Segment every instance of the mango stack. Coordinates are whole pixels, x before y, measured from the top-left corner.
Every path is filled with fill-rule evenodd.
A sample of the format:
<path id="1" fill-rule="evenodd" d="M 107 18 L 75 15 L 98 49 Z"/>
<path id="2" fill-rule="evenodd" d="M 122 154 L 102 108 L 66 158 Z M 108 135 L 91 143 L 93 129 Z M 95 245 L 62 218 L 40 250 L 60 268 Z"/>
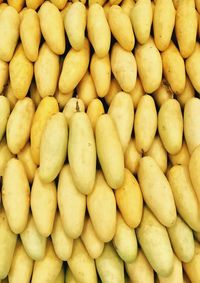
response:
<path id="1" fill-rule="evenodd" d="M 5 2 L 0 0 L 0 197 L 0 283 L 7 283 L 171 283 L 200 283 L 200 69 L 200 0 L 87 0 L 78 1 L 56 0 L 9 0 Z"/>

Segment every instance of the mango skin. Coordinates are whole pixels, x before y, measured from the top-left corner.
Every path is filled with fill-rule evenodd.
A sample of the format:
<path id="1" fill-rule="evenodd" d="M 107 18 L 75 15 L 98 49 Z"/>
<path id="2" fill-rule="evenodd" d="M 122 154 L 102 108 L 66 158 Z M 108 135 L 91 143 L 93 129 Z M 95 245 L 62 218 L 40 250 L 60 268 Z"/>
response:
<path id="1" fill-rule="evenodd" d="M 146 203 L 151 210 L 161 223 L 163 226 L 170 227 L 174 225 L 176 220 L 176 209 L 174 200 L 170 185 L 166 177 L 154 159 L 148 156 L 141 158 L 138 173 L 138 178 L 141 190 L 143 194 L 143 197 Z"/>
<path id="2" fill-rule="evenodd" d="M 139 226 L 136 230 L 137 236 L 138 241 L 141 246 L 144 253 L 154 270 L 160 275 L 166 277 L 172 272 L 173 268 L 173 253 L 169 238 L 167 232 L 166 228 L 156 219 L 147 207 L 145 207 L 143 213 L 143 217 L 141 222 Z"/>
<path id="3" fill-rule="evenodd" d="M 20 20 L 19 15 L 15 9 L 12 7 L 8 6 L 1 12 L 0 19 L 0 36 L 1 40 L 0 47 L 0 59 L 4 61 L 9 62 L 13 56 L 14 51 L 18 41 L 19 33 Z"/>

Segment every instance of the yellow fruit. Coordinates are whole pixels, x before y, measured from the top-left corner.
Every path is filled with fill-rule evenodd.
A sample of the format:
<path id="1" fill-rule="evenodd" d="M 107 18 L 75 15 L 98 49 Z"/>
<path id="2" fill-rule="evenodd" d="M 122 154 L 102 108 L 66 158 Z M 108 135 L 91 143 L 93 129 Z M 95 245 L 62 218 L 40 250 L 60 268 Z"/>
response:
<path id="1" fill-rule="evenodd" d="M 130 14 L 130 18 L 133 26 L 134 32 L 138 42 L 141 44 L 145 44 L 148 40 L 150 36 L 151 27 L 153 18 L 153 13 L 152 9 L 151 2 L 150 0 L 139 0 L 134 6 L 131 11 Z"/>
<path id="2" fill-rule="evenodd" d="M 140 78 L 144 89 L 146 93 L 151 93 L 158 89 L 160 85 L 162 77 L 162 63 L 161 56 L 152 38 L 150 37 L 147 42 L 143 45 L 137 45 L 135 52 L 135 56 L 137 64 L 138 72 Z"/>
<path id="3" fill-rule="evenodd" d="M 86 206 L 86 197 L 78 191 L 73 182 L 70 167 L 69 165 L 65 165 L 62 169 L 59 176 L 58 189 L 57 195 L 58 201 L 58 207 L 60 212 L 61 220 L 64 230 L 67 236 L 74 239 L 78 238 L 81 234 L 83 229 Z"/>
<path id="4" fill-rule="evenodd" d="M 70 43 L 72 47 L 73 48 L 78 51 L 82 49 L 84 46 L 85 37 L 86 19 L 86 9 L 85 5 L 80 2 L 75 2 L 70 6 L 65 15 L 64 22 L 65 29 Z"/>
<path id="5" fill-rule="evenodd" d="M 75 241 L 74 239 L 74 245 L 72 255 L 68 260 L 68 264 L 77 282 L 88 283 L 97 283 L 97 277 L 94 260 L 89 256 L 83 245 L 83 244 L 80 239 L 76 239 Z"/>
<path id="6" fill-rule="evenodd" d="M 104 57 L 108 54 L 110 46 L 111 38 L 111 34 L 109 26 L 107 21 L 106 18 L 104 10 L 98 3 L 92 4 L 89 8 L 87 16 L 87 24 L 88 36 L 91 43 L 98 57 Z"/>
<path id="7" fill-rule="evenodd" d="M 158 131 L 163 144 L 166 150 L 171 154 L 176 154 L 180 151 L 182 146 L 183 132 L 183 120 L 182 115 L 181 108 L 177 100 L 173 99 L 168 99 L 167 101 L 163 103 L 159 111 L 158 116 Z"/>
<path id="8" fill-rule="evenodd" d="M 0 59 L 4 61 L 8 62 L 12 59 L 15 48 L 16 47 L 19 35 L 19 31 L 20 21 L 19 15 L 16 10 L 12 7 L 10 6 L 6 6 L 0 15 L 0 39 L 1 37 L 0 46 Z"/>
<path id="9" fill-rule="evenodd" d="M 22 19 L 20 25 L 20 36 L 22 43 L 25 55 L 30 61 L 34 62 L 37 60 L 38 56 L 38 52 L 40 43 L 41 35 L 39 18 L 37 13 L 32 9 L 28 9 L 24 11 Z"/>
<path id="10" fill-rule="evenodd" d="M 35 110 L 34 105 L 31 99 L 27 97 L 19 101 L 18 99 L 18 101 L 15 106 L 10 116 L 9 117 L 7 125 L 6 132 L 7 143 L 10 150 L 13 154 L 18 154 L 20 151 L 26 144 L 29 138 L 32 123 Z"/>
<path id="11" fill-rule="evenodd" d="M 2 193 L 2 198 L 3 204 L 8 220 L 9 225 L 12 231 L 17 234 L 23 232 L 26 227 L 28 220 L 29 209 L 30 203 L 30 189 L 27 177 L 22 162 L 12 157 L 8 162 L 4 172 L 3 184 Z"/>
<path id="12" fill-rule="evenodd" d="M 139 182 L 145 202 L 163 226 L 170 227 L 174 225 L 176 220 L 176 209 L 172 192 L 169 184 L 167 179 L 162 171 L 154 159 L 150 157 L 143 157 L 140 161 L 139 165 L 138 174 L 138 178 Z"/>
<path id="13" fill-rule="evenodd" d="M 199 283 L 200 279 L 200 271 L 199 267 L 200 261 L 200 245 L 199 243 L 195 241 L 195 253 L 193 259 L 188 263 L 183 263 L 183 268 L 185 272 L 188 276 L 191 282 L 194 283 Z"/>
<path id="14" fill-rule="evenodd" d="M 34 221 L 37 229 L 41 236 L 47 237 L 51 234 L 53 227 L 57 204 L 56 188 L 55 183 L 52 182 L 47 184 L 43 183 L 39 176 L 38 170 L 37 170 L 33 181 L 31 193 L 31 208 Z"/>
<path id="15" fill-rule="evenodd" d="M 84 194 L 88 194 L 92 192 L 95 180 L 96 168 L 96 147 L 92 127 L 89 118 L 86 113 L 82 112 L 77 112 L 72 115 L 69 124 L 69 132 L 68 153 L 68 157 L 72 175 L 73 180 L 77 188 L 80 192 Z"/>
<path id="16" fill-rule="evenodd" d="M 17 239 L 17 235 L 13 233 L 10 229 L 7 219 L 6 215 L 3 209 L 1 207 L 0 214 L 0 279 L 3 279 L 7 276 L 11 266 L 15 249 Z"/>
<path id="17" fill-rule="evenodd" d="M 9 65 L 10 82 L 14 95 L 19 99 L 23 99 L 27 94 L 32 80 L 33 74 L 33 64 L 26 58 L 22 44 L 19 44 L 17 48 L 11 61 Z"/>
<path id="18" fill-rule="evenodd" d="M 53 96 L 55 93 L 59 77 L 60 68 L 59 65 L 59 56 L 57 55 L 53 52 L 51 50 L 45 42 L 40 49 L 39 54 L 34 66 L 34 71 L 37 88 L 39 93 L 42 98 L 46 96 Z"/>
<path id="19" fill-rule="evenodd" d="M 118 189 L 115 191 L 115 195 L 118 208 L 121 213 L 122 216 L 127 224 L 132 228 L 136 228 L 139 224 L 141 220 L 142 216 L 143 206 L 143 200 L 141 191 L 138 183 L 136 179 L 131 173 L 128 169 L 125 169 L 125 176 L 123 185 Z"/>
<path id="20" fill-rule="evenodd" d="M 0 141 L 1 141 L 5 133 L 7 124 L 10 114 L 10 104 L 8 98 L 5 98 L 7 97 L 1 95 L 0 98 L 0 114 L 1 112 L 0 121 Z"/>
<path id="21" fill-rule="evenodd" d="M 91 194 L 87 196 L 87 206 L 91 221 L 98 238 L 103 242 L 111 241 L 115 233 L 116 225 L 116 203 L 113 191 L 107 184 L 105 180 L 101 171 L 97 171 L 96 180 L 93 190 Z"/>
<path id="22" fill-rule="evenodd" d="M 150 148 L 153 142 L 156 133 L 157 127 L 157 116 L 156 107 L 153 98 L 149 95 L 146 95 L 142 96 L 137 107 L 134 124 L 135 140 L 137 151 L 143 153 L 147 152 Z"/>
<path id="23" fill-rule="evenodd" d="M 124 178 L 124 159 L 122 147 L 118 135 L 117 130 L 112 119 L 109 114 L 102 114 L 98 119 L 96 125 L 95 132 L 97 152 L 98 158 L 101 165 L 102 170 L 105 177 L 106 181 L 111 188 L 115 189 L 119 188 L 123 184 Z"/>
<path id="24" fill-rule="evenodd" d="M 198 202 L 197 197 L 193 188 L 192 185 L 190 178 L 188 168 L 187 166 L 179 165 L 174 165 L 168 172 L 168 179 L 170 183 L 177 209 L 180 215 L 183 219 L 190 227 L 196 231 L 200 231 L 200 206 Z M 189 169 L 191 169 L 191 165 L 190 167 Z"/>
<path id="25" fill-rule="evenodd" d="M 172 0 L 157 0 L 155 6 L 154 10 L 153 25 L 155 43 L 157 47 L 160 51 L 163 51 L 167 49 L 170 43 L 171 38 L 175 23 L 175 18 L 176 12 Z"/>
<path id="26" fill-rule="evenodd" d="M 112 34 L 121 46 L 123 48 L 128 51 L 130 51 L 134 48 L 135 40 L 135 39 L 131 23 L 130 18 L 123 10 L 120 6 L 116 5 L 112 5 L 109 11 L 108 17 L 108 21 Z"/>
<path id="27" fill-rule="evenodd" d="M 85 74 L 87 70 L 89 63 L 89 56 L 90 54 L 89 43 L 86 39 L 84 43 L 84 48 L 80 49 L 82 50 L 77 51 L 72 48 L 67 54 L 64 60 L 62 69 L 59 81 L 59 90 L 64 93 L 68 93 L 74 90 Z"/>
<path id="28" fill-rule="evenodd" d="M 137 234 L 137 238 L 142 249 L 149 262 L 158 275 L 166 277 L 169 276 L 173 269 L 173 261 L 174 257 L 172 249 L 166 228 L 162 225 L 160 223 L 153 215 L 147 207 L 145 207 L 143 213 L 142 221 L 139 226 L 136 230 Z M 162 257 L 160 256 L 162 253 Z"/>
<path id="29" fill-rule="evenodd" d="M 115 78 L 118 82 L 123 91 L 128 92 L 132 91 L 134 88 L 136 83 L 137 69 L 136 61 L 134 56 L 133 53 L 124 49 L 117 43 L 115 43 L 111 51 L 111 68 Z"/>

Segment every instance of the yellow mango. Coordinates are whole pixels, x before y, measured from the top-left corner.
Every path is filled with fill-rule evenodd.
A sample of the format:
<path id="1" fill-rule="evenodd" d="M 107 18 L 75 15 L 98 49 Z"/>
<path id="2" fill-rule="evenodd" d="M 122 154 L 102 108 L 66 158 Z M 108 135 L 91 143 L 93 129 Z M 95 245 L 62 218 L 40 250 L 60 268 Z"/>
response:
<path id="1" fill-rule="evenodd" d="M 131 97 L 130 95 L 124 92 L 120 92 L 115 95 L 115 96 L 112 101 L 108 110 L 108 114 L 110 115 L 113 120 L 118 133 L 119 138 L 124 152 L 125 152 L 127 148 L 131 138 L 132 131 L 134 119 L 134 109 Z"/>
<path id="2" fill-rule="evenodd" d="M 124 12 L 129 16 L 131 15 L 131 11 L 133 8 L 135 4 L 135 1 L 133 0 L 123 0 L 121 4 L 121 7 Z"/>
<path id="3" fill-rule="evenodd" d="M 157 116 L 156 107 L 153 98 L 149 95 L 145 95 L 143 96 L 142 96 L 137 107 L 137 109 L 135 115 L 134 125 L 135 139 L 136 147 L 139 152 L 143 153 L 147 152 L 150 148 L 153 142 L 156 133 L 157 127 Z"/>
<path id="4" fill-rule="evenodd" d="M 124 179 L 124 159 L 122 147 L 118 135 L 117 130 L 111 117 L 109 114 L 102 114 L 98 119 L 96 123 L 95 132 L 97 152 L 98 158 L 101 165 L 102 170 L 105 177 L 106 181 L 111 188 L 116 189 L 122 186 Z"/>
<path id="5" fill-rule="evenodd" d="M 70 167 L 69 165 L 65 165 L 62 169 L 59 176 L 58 189 L 57 193 L 58 203 L 58 207 L 60 212 L 61 220 L 64 230 L 68 237 L 75 239 L 81 235 L 83 229 L 86 206 L 86 197 L 78 191 L 73 182 Z M 67 191 L 66 189 L 67 186 Z"/>
<path id="6" fill-rule="evenodd" d="M 60 10 L 62 10 L 66 5 L 68 0 L 49 0 Z"/>
<path id="7" fill-rule="evenodd" d="M 120 88 L 119 84 L 115 78 L 111 78 L 110 87 L 108 92 L 105 97 L 105 102 L 106 100 L 107 105 L 110 105 L 111 102 L 114 97 L 117 93 L 121 91 L 121 86 Z"/>
<path id="8" fill-rule="evenodd" d="M 180 151 L 176 154 L 172 155 L 170 153 L 169 157 L 170 161 L 171 161 L 172 165 L 189 165 L 190 155 L 186 144 L 184 140 Z"/>
<path id="9" fill-rule="evenodd" d="M 115 195 L 118 208 L 123 218 L 128 225 L 132 228 L 136 228 L 139 224 L 141 220 L 142 216 L 143 206 L 143 200 L 141 191 L 138 183 L 136 179 L 131 173 L 128 169 L 125 169 L 125 176 L 123 185 L 118 189 L 115 191 Z"/>
<path id="10" fill-rule="evenodd" d="M 68 264 L 73 274 L 75 279 L 77 282 L 88 283 L 97 283 L 97 274 L 96 272 L 94 260 L 89 256 L 83 244 L 80 239 L 76 239 L 75 241 L 74 239 L 74 245 L 72 255 L 68 260 Z"/>
<path id="11" fill-rule="evenodd" d="M 200 85 L 199 81 L 200 67 L 199 68 L 200 60 L 200 45 L 197 41 L 193 52 L 186 60 L 186 62 L 185 64 L 187 73 L 190 80 L 193 86 L 197 92 L 200 92 Z"/>
<path id="12" fill-rule="evenodd" d="M 170 86 L 173 92 L 178 95 L 182 93 L 184 91 L 186 82 L 185 65 L 184 61 L 180 54 L 178 49 L 176 47 L 172 41 L 171 41 L 167 48 L 161 55 L 162 59 L 163 69 L 164 75 Z M 176 79 L 179 78 L 178 80 Z"/>
<path id="13" fill-rule="evenodd" d="M 153 12 L 150 0 L 139 0 L 134 6 L 131 11 L 130 14 L 131 23 L 132 23 L 134 31 L 136 37 L 138 42 L 141 44 L 145 44 L 148 40 L 150 36 L 151 27 L 153 18 Z"/>
<path id="14" fill-rule="evenodd" d="M 150 148 L 145 154 L 145 156 L 149 156 L 153 158 L 157 163 L 163 172 L 165 173 L 167 169 L 167 153 L 163 145 L 159 136 L 155 136 L 154 140 Z"/>
<path id="15" fill-rule="evenodd" d="M 105 112 L 103 104 L 99 99 L 96 98 L 92 100 L 89 104 L 87 110 L 87 114 L 90 120 L 93 130 L 95 129 L 96 123 L 100 115 L 104 114 Z"/>
<path id="16" fill-rule="evenodd" d="M 136 61 L 134 56 L 133 53 L 124 49 L 117 43 L 115 43 L 112 48 L 111 53 L 111 68 L 115 78 L 118 82 L 123 91 L 128 92 L 132 91 L 134 88 L 136 83 L 137 69 Z"/>
<path id="17" fill-rule="evenodd" d="M 96 180 L 92 193 L 87 196 L 87 206 L 91 221 L 98 238 L 103 242 L 107 242 L 112 239 L 115 233 L 116 225 L 116 203 L 114 194 L 111 188 L 107 184 L 105 180 L 101 171 L 97 171 Z"/>
<path id="18" fill-rule="evenodd" d="M 97 2 L 89 7 L 87 17 L 87 23 L 88 37 L 98 57 L 104 57 L 108 54 L 110 47 L 111 37 L 111 33 L 105 14 L 104 9 Z"/>
<path id="19" fill-rule="evenodd" d="M 46 247 L 46 238 L 40 235 L 36 227 L 33 217 L 30 214 L 29 219 L 27 225 L 25 229 L 20 235 L 23 245 L 28 256 L 34 260 L 38 261 L 43 259 L 45 255 Z"/>
<path id="20" fill-rule="evenodd" d="M 167 101 L 163 103 L 159 111 L 158 116 L 158 131 L 163 144 L 166 150 L 171 154 L 176 154 L 180 151 L 182 146 L 183 132 L 183 121 L 181 109 L 180 104 L 174 99 L 168 99 Z"/>
<path id="21" fill-rule="evenodd" d="M 48 282 L 49 280 L 50 279 L 53 283 L 59 274 L 62 267 L 62 262 L 56 255 L 54 251 L 53 246 L 50 240 L 48 240 L 47 243 L 46 251 L 45 255 L 43 259 L 35 262 L 33 270 L 32 279 L 31 283 L 35 283 Z"/>
<path id="22" fill-rule="evenodd" d="M 35 173 L 37 166 L 34 162 L 31 154 L 31 150 L 30 143 L 27 143 L 23 149 L 19 152 L 17 156 L 20 161 L 22 162 L 27 175 L 27 177 L 30 183 L 32 183 L 33 179 L 34 179 Z"/>
<path id="23" fill-rule="evenodd" d="M 122 217 L 120 213 L 118 211 L 117 216 L 116 231 L 112 241 L 115 249 L 120 257 L 124 262 L 133 262 L 135 259 L 137 255 L 137 241 L 134 229 L 131 229 L 125 222 Z"/>
<path id="24" fill-rule="evenodd" d="M 19 15 L 16 10 L 12 7 L 8 6 L 4 8 L 0 14 L 0 39 L 1 37 L 0 46 L 0 59 L 4 61 L 8 62 L 12 59 L 17 42 L 18 41 L 19 33 L 20 20 Z"/>
<path id="25" fill-rule="evenodd" d="M 38 52 L 40 43 L 41 35 L 39 18 L 37 13 L 32 9 L 28 9 L 24 11 L 22 19 L 20 23 L 20 36 L 22 43 L 25 55 L 30 61 L 34 62 L 37 60 L 38 56 Z"/>
<path id="26" fill-rule="evenodd" d="M 22 44 L 19 44 L 17 48 L 11 61 L 9 65 L 10 82 L 14 95 L 19 99 L 23 99 L 27 94 L 32 80 L 33 74 L 33 64 L 26 58 Z"/>
<path id="27" fill-rule="evenodd" d="M 86 217 L 85 220 L 84 227 L 81 235 L 81 239 L 90 257 L 94 259 L 99 257 L 103 251 L 104 247 L 104 243 L 97 237 L 96 233 L 89 217 Z"/>
<path id="28" fill-rule="evenodd" d="M 177 99 L 183 109 L 187 101 L 191 98 L 195 96 L 195 91 L 193 85 L 192 85 L 190 80 L 186 75 L 186 82 L 184 90 L 177 96 Z"/>
<path id="29" fill-rule="evenodd" d="M 68 237 L 63 228 L 61 220 L 59 213 L 57 213 L 55 217 L 54 225 L 53 230 L 51 234 L 52 241 L 54 248 L 56 254 L 61 260 L 66 261 L 69 259 L 72 253 L 73 243 L 73 239 L 72 239 L 69 237 Z"/>
<path id="30" fill-rule="evenodd" d="M 52 182 L 58 175 L 64 164 L 66 157 L 67 152 L 68 136 L 68 129 L 66 119 L 63 113 L 58 112 L 50 117 L 46 124 L 46 126 L 44 130 L 41 138 L 40 151 L 40 160 L 39 175 L 42 181 L 46 183 Z"/>
<path id="31" fill-rule="evenodd" d="M 27 177 L 22 162 L 12 157 L 8 162 L 4 172 L 3 184 L 2 193 L 2 198 L 3 204 L 8 220 L 9 225 L 12 231 L 17 234 L 22 232 L 25 228 L 27 224 L 29 211 L 30 201 L 30 189 Z"/>
<path id="32" fill-rule="evenodd" d="M 34 221 L 37 229 L 41 236 L 47 237 L 51 234 L 53 227 L 54 221 L 57 205 L 56 186 L 54 182 L 49 183 L 47 184 L 43 183 L 39 176 L 38 170 L 37 170 L 34 178 L 31 193 L 31 208 Z"/>
<path id="33" fill-rule="evenodd" d="M 108 92 L 110 87 L 111 75 L 111 67 L 110 62 L 109 55 L 104 56 L 106 57 L 100 58 L 94 53 L 91 60 L 90 67 L 91 76 L 93 80 L 97 94 L 100 97 L 104 97 Z"/>
<path id="34" fill-rule="evenodd" d="M 82 79 L 79 83 L 77 87 L 77 91 L 78 97 L 79 98 L 84 102 L 85 107 L 89 107 L 88 106 L 92 100 L 94 100 L 97 96 L 97 95 L 94 82 L 92 77 L 90 73 L 89 74 L 88 70 Z"/>
<path id="35" fill-rule="evenodd" d="M 38 165 L 40 161 L 40 148 L 41 138 L 48 119 L 54 114 L 58 112 L 59 110 L 58 104 L 55 98 L 53 97 L 44 97 L 39 104 L 34 116 L 31 129 L 30 142 L 31 140 L 31 151 L 34 162 Z"/>
<path id="36" fill-rule="evenodd" d="M 200 144 L 200 133 L 199 129 L 200 117 L 200 99 L 198 98 L 192 97 L 194 98 L 190 98 L 186 103 L 184 109 L 184 134 L 187 146 L 190 154 L 192 154 L 192 153 L 196 147 Z"/>
<path id="37" fill-rule="evenodd" d="M 84 4 L 80 2 L 75 2 L 70 6 L 65 15 L 64 22 L 65 29 L 67 34 L 67 36 L 72 47 L 74 50 L 78 51 L 85 47 L 84 46 L 85 38 L 86 20 L 87 12 L 86 13 L 86 8 Z"/>
<path id="38" fill-rule="evenodd" d="M 138 153 L 137 147 L 136 149 L 135 139 L 131 139 L 126 150 L 124 158 L 125 160 L 125 168 L 126 168 L 131 171 L 132 174 L 136 174 L 138 169 L 139 161 L 141 159 L 142 155 L 139 151 Z"/>
<path id="39" fill-rule="evenodd" d="M 171 98 L 173 98 L 173 93 L 170 87 L 168 82 L 164 79 L 163 79 L 160 86 L 152 95 L 158 107 L 161 107 L 164 102 Z"/>
<path id="40" fill-rule="evenodd" d="M 154 273 L 152 268 L 141 249 L 139 249 L 137 255 L 136 259 L 133 262 L 129 263 L 125 263 L 125 267 L 126 271 L 128 274 L 131 281 L 131 283 L 138 283 L 142 282 L 149 283 L 154 283 Z"/>
<path id="41" fill-rule="evenodd" d="M 199 267 L 200 263 L 200 245 L 199 243 L 195 241 L 195 253 L 193 259 L 188 263 L 183 263 L 183 268 L 185 272 L 189 278 L 192 283 L 199 283 L 200 281 L 200 271 Z"/>
<path id="42" fill-rule="evenodd" d="M 199 187 L 200 182 L 200 178 L 198 172 L 198 171 L 200 167 L 200 145 L 198 145 L 192 153 L 190 158 L 189 165 L 189 172 L 193 187 L 196 193 L 198 199 L 200 202 L 200 185 Z"/>
<path id="43" fill-rule="evenodd" d="M 12 264 L 9 272 L 8 277 L 10 283 L 16 283 L 21 282 L 28 283 L 30 282 L 33 266 L 33 260 L 27 255 L 22 243 L 20 242 L 22 241 L 18 240 L 17 243 L 13 257 Z"/>
<path id="44" fill-rule="evenodd" d="M 140 80 L 139 77 L 137 77 L 135 86 L 131 92 L 130 90 L 130 95 L 131 95 L 134 107 L 134 109 L 136 109 L 142 96 L 145 95 L 145 92 L 142 85 Z"/>
<path id="45" fill-rule="evenodd" d="M 109 11 L 108 17 L 108 21 L 112 34 L 117 41 L 121 46 L 123 48 L 128 51 L 131 51 L 134 47 L 135 43 L 135 39 L 131 23 L 130 18 L 123 10 L 120 6 L 116 5 L 112 5 Z"/>
<path id="46" fill-rule="evenodd" d="M 37 8 L 41 6 L 43 4 L 44 0 L 26 0 L 26 5 L 27 7 L 32 9 L 37 10 Z"/>
<path id="47" fill-rule="evenodd" d="M 107 283 L 125 283 L 124 278 L 124 272 L 123 261 L 120 259 L 112 245 L 109 243 L 107 243 L 104 248 L 103 252 L 100 257 L 99 256 L 96 260 L 96 264 L 97 270 L 102 282 Z"/>
<path id="48" fill-rule="evenodd" d="M 0 14 L 7 6 L 8 8 L 8 4 L 4 2 L 2 1 L 4 0 L 0 0 Z M 2 2 L 3 2 L 3 3 L 2 4 Z"/>
<path id="49" fill-rule="evenodd" d="M 147 207 L 145 207 L 143 213 L 142 221 L 139 226 L 136 230 L 137 238 L 142 249 L 147 259 L 153 268 L 157 273 L 157 274 L 161 276 L 166 277 L 172 272 L 173 268 L 173 261 L 174 257 L 172 249 L 166 228 L 156 219 Z"/>
<path id="50" fill-rule="evenodd" d="M 148 156 L 149 157 L 144 157 L 140 160 L 138 172 L 138 176 L 139 184 L 141 188 L 144 200 L 148 206 L 163 226 L 169 227 L 174 225 L 176 220 L 176 209 L 172 192 L 169 183 L 167 179 L 162 171 L 159 166 L 153 158 Z"/>
<path id="51" fill-rule="evenodd" d="M 81 112 L 85 112 L 85 107 L 84 103 L 81 99 L 73 97 L 66 103 L 66 104 L 63 110 L 63 112 L 65 116 L 68 123 L 69 123 L 70 120 L 74 113 L 78 112 L 77 111 Z"/>
<path id="52" fill-rule="evenodd" d="M 177 257 L 174 254 L 174 260 L 172 273 L 168 276 L 167 277 L 163 277 L 158 275 L 159 281 L 159 283 L 183 283 L 183 271 L 181 261 L 179 261 Z"/>
<path id="53" fill-rule="evenodd" d="M 197 197 L 193 188 L 192 185 L 189 174 L 188 167 L 183 165 L 174 165 L 168 172 L 168 179 L 170 183 L 177 209 L 180 215 L 189 226 L 196 231 L 200 231 L 200 206 L 198 202 Z"/>
<path id="54" fill-rule="evenodd" d="M 0 114 L 1 112 L 0 121 L 0 141 L 1 141 L 5 133 L 7 124 L 10 114 L 10 104 L 8 98 L 5 98 L 7 97 L 1 95 L 0 98 Z"/>
<path id="55" fill-rule="evenodd" d="M 59 56 L 57 55 L 53 52 L 51 50 L 45 42 L 40 49 L 38 58 L 36 62 L 35 61 L 34 69 L 35 77 L 37 88 L 41 97 L 49 96 L 53 96 L 56 90 L 57 85 L 59 77 Z"/>
<path id="56" fill-rule="evenodd" d="M 171 227 L 167 229 L 170 240 L 174 251 L 179 260 L 183 262 L 190 262 L 192 259 L 194 255 L 194 239 L 192 230 L 188 227 L 186 223 L 179 217 L 177 217 L 176 223 Z"/>
<path id="57" fill-rule="evenodd" d="M 21 149 L 25 146 L 29 138 L 32 123 L 35 110 L 34 105 L 31 99 L 27 97 L 23 99 L 18 101 L 15 106 L 9 117 L 7 124 L 6 133 L 7 143 L 10 150 L 13 154 L 15 154 L 19 153 Z"/>
<path id="58" fill-rule="evenodd" d="M 80 49 L 82 50 L 77 51 L 72 48 L 67 54 L 64 60 L 62 69 L 59 81 L 59 88 L 61 92 L 66 93 L 73 91 L 86 73 L 89 63 L 89 59 L 90 53 L 89 44 L 88 40 L 85 40 L 84 44 L 84 48 Z"/>
<path id="59" fill-rule="evenodd" d="M 42 34 L 47 44 L 51 50 L 55 53 L 59 55 L 63 54 L 65 50 L 65 44 L 66 46 L 65 40 L 64 25 L 62 17 L 57 7 L 50 2 L 49 1 L 45 1 L 41 6 L 38 12 L 38 14 L 40 21 L 40 25 Z"/>
<path id="60" fill-rule="evenodd" d="M 96 168 L 96 147 L 92 127 L 89 118 L 86 113 L 82 112 L 77 112 L 72 115 L 69 124 L 69 132 L 68 153 L 68 157 L 72 175 L 73 180 L 77 188 L 80 192 L 84 194 L 88 194 L 92 192 L 95 180 Z"/>
<path id="61" fill-rule="evenodd" d="M 5 278 L 7 276 L 11 266 L 15 249 L 16 244 L 17 240 L 17 235 L 12 232 L 9 226 L 7 219 L 7 217 L 4 210 L 1 207 L 0 214 L 0 280 Z"/>
<path id="62" fill-rule="evenodd" d="M 5 88 L 8 81 L 8 74 L 9 76 L 8 67 L 8 63 L 3 61 L 3 60 L 0 59 L 0 71 L 1 75 L 0 80 L 0 94 L 2 94 L 4 90 L 4 88 Z"/>
<path id="63" fill-rule="evenodd" d="M 154 38 L 156 46 L 160 51 L 163 51 L 167 49 L 170 43 L 175 23 L 175 19 L 176 13 L 172 0 L 157 0 L 155 6 L 154 11 L 153 24 Z"/>
<path id="64" fill-rule="evenodd" d="M 155 92 L 153 91 L 157 90 L 160 85 L 162 77 L 162 63 L 161 56 L 152 38 L 150 37 L 146 43 L 142 45 L 138 44 L 135 51 L 135 55 L 138 71 L 139 76 L 141 80 L 143 88 L 144 88 L 145 92 L 150 93 Z"/>
<path id="65" fill-rule="evenodd" d="M 18 1 L 12 0 L 8 0 L 8 5 L 13 7 L 18 11 L 16 12 L 20 12 L 24 6 L 25 2 L 25 0 L 16 0 Z"/>
<path id="66" fill-rule="evenodd" d="M 198 25 L 198 21 L 196 12 L 195 7 L 195 1 L 193 0 L 182 0 L 178 2 L 178 4 L 176 14 L 175 28 L 175 32 L 180 52 L 183 58 L 186 58 L 190 56 L 195 48 L 197 32 Z"/>
<path id="67" fill-rule="evenodd" d="M 8 161 L 13 157 L 15 156 L 10 152 L 8 147 L 7 144 L 6 139 L 2 139 L 2 141 L 0 143 L 0 176 L 3 176 L 4 175 L 4 171 Z"/>

